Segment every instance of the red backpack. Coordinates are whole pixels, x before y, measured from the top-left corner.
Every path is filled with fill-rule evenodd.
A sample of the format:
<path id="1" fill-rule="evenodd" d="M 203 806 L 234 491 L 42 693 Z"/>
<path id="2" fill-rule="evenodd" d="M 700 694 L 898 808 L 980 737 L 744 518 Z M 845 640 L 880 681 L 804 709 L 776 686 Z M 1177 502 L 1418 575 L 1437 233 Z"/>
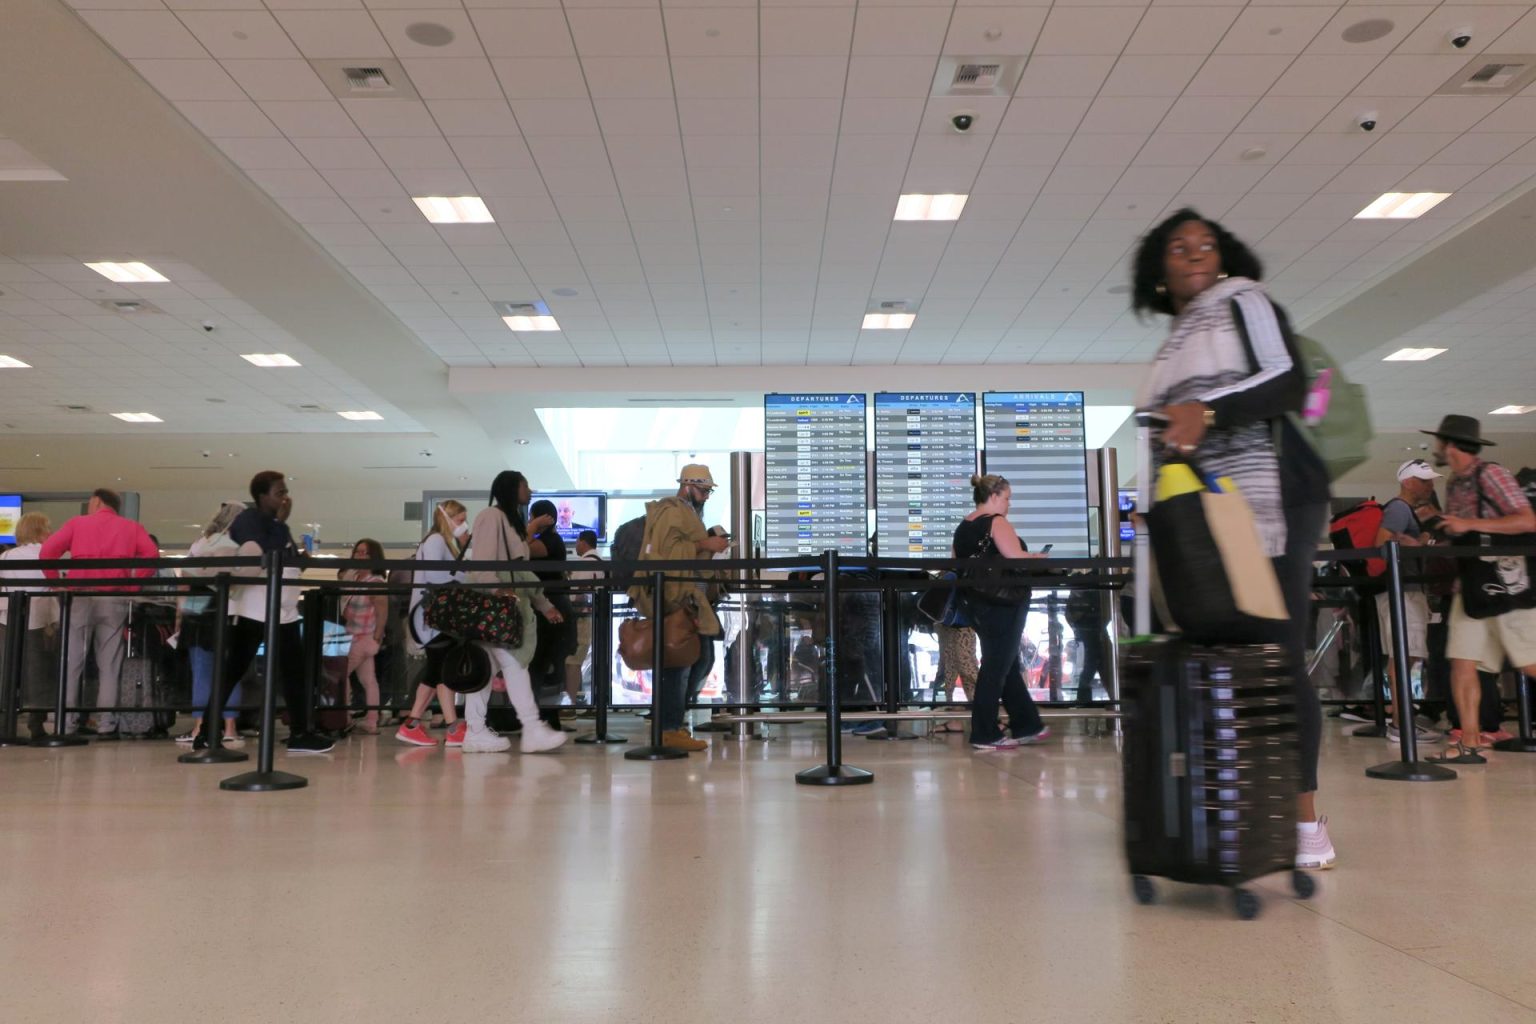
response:
<path id="1" fill-rule="evenodd" d="M 1376 548 L 1376 539 L 1383 520 L 1383 506 L 1373 499 L 1368 499 L 1337 515 L 1330 521 L 1329 536 L 1335 548 L 1341 550 Z M 1385 560 L 1379 557 L 1361 560 L 1345 560 L 1338 563 L 1349 575 L 1373 577 L 1381 576 L 1386 570 Z"/>

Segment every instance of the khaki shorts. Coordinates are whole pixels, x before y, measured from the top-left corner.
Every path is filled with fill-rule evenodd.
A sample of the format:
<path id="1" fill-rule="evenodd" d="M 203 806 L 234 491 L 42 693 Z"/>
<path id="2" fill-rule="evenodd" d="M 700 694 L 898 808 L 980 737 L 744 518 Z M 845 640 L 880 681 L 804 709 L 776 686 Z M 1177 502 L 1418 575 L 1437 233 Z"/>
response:
<path id="1" fill-rule="evenodd" d="M 583 666 L 589 654 L 592 641 L 592 618 L 590 614 L 582 614 L 577 620 L 577 644 L 575 652 L 568 656 L 566 660 L 567 665 Z"/>
<path id="2" fill-rule="evenodd" d="M 1452 608 L 1447 655 L 1448 659 L 1476 661 L 1485 672 L 1501 672 L 1505 658 L 1517 668 L 1522 669 L 1536 666 L 1536 609 L 1517 609 L 1495 617 L 1479 620 L 1468 617 L 1464 612 L 1461 596 L 1457 595 Z"/>
<path id="3" fill-rule="evenodd" d="M 1427 629 L 1429 622 L 1428 596 L 1421 590 L 1404 591 L 1405 630 L 1409 659 L 1427 660 Z M 1393 651 L 1389 603 L 1389 594 L 1383 593 L 1376 596 L 1382 650 L 1389 658 L 1393 656 Z"/>

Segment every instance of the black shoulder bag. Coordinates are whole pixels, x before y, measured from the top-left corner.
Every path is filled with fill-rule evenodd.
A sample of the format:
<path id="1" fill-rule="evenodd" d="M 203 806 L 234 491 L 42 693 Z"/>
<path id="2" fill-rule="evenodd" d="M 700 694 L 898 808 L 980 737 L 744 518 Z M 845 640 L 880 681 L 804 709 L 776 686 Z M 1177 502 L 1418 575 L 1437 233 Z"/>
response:
<path id="1" fill-rule="evenodd" d="M 989 515 L 986 532 L 979 543 L 977 549 L 966 561 L 958 573 L 958 581 L 966 598 L 988 604 L 1016 606 L 1030 602 L 1032 593 L 1027 574 L 1015 564 L 1018 560 L 1009 558 L 997 550 L 991 531 L 991 520 L 997 517 Z"/>
<path id="2" fill-rule="evenodd" d="M 1536 608 L 1536 558 L 1516 555 L 1457 559 L 1464 611 L 1472 620 L 1492 618 L 1514 610 Z M 1536 534 L 1497 536 L 1484 533 L 1470 533 L 1456 539 L 1455 544 L 1462 547 L 1536 546 Z M 1477 490 L 1479 515 L 1487 508 L 1497 516 L 1503 513 L 1486 497 L 1482 484 L 1483 465 L 1479 465 L 1474 481 Z"/>

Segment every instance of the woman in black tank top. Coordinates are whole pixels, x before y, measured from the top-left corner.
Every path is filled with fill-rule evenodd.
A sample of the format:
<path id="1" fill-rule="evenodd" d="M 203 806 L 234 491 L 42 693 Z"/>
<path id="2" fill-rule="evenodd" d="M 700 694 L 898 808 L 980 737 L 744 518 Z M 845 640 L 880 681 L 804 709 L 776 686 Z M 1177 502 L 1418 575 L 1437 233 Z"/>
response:
<path id="1" fill-rule="evenodd" d="M 982 751 L 1011 750 L 1049 737 L 1024 681 L 1019 658 L 1020 639 L 1028 610 L 1027 603 L 1003 602 L 974 592 L 966 595 L 966 604 L 981 646 L 981 657 L 973 705 L 970 740 L 974 749 Z M 953 546 L 956 559 L 973 558 L 993 552 L 1003 557 L 1021 559 L 1043 557 L 1028 553 L 1007 518 L 1012 488 L 1001 475 L 972 476 L 973 496 L 977 509 L 956 527 Z M 999 702 L 1008 709 L 1011 735 L 1002 734 L 998 711 Z"/>

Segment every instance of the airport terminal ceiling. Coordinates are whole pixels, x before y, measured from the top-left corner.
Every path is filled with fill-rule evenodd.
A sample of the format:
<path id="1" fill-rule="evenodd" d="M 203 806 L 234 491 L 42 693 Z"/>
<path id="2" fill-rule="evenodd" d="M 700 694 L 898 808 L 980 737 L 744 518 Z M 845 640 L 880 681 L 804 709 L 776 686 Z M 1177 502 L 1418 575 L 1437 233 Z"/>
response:
<path id="1" fill-rule="evenodd" d="M 1274 295 L 1368 387 L 1381 437 L 1351 486 L 1385 492 L 1392 467 L 1445 411 L 1479 416 L 1512 465 L 1536 464 L 1536 414 L 1490 415 L 1536 403 L 1530 339 L 1536 318 L 1536 12 L 1531 5 L 878 5 L 613 6 L 598 2 L 515 9 L 387 3 L 248 4 L 11 0 L 0 40 L 0 354 L 27 367 L 1 369 L 0 470 L 8 489 L 58 490 L 120 483 L 145 495 L 146 517 L 185 528 L 268 464 L 289 470 L 319 517 L 367 530 L 399 521 L 399 503 L 426 490 L 480 485 L 507 464 L 558 487 L 574 482 L 538 409 L 759 407 L 764 391 L 1076 387 L 1104 406 L 1128 405 L 1163 329 L 1128 312 L 1127 259 L 1136 238 L 1167 211 L 1188 203 L 1227 224 L 1265 259 Z M 1450 194 L 1418 219 L 1356 219 L 1386 192 Z M 895 220 L 900 195 L 940 196 L 915 208 L 958 220 Z M 1428 361 L 1383 361 L 1407 348 L 1445 350 Z M 413 202 L 430 196 L 481 198 L 481 207 Z M 151 413 L 159 422 L 122 422 L 113 413 Z"/>

